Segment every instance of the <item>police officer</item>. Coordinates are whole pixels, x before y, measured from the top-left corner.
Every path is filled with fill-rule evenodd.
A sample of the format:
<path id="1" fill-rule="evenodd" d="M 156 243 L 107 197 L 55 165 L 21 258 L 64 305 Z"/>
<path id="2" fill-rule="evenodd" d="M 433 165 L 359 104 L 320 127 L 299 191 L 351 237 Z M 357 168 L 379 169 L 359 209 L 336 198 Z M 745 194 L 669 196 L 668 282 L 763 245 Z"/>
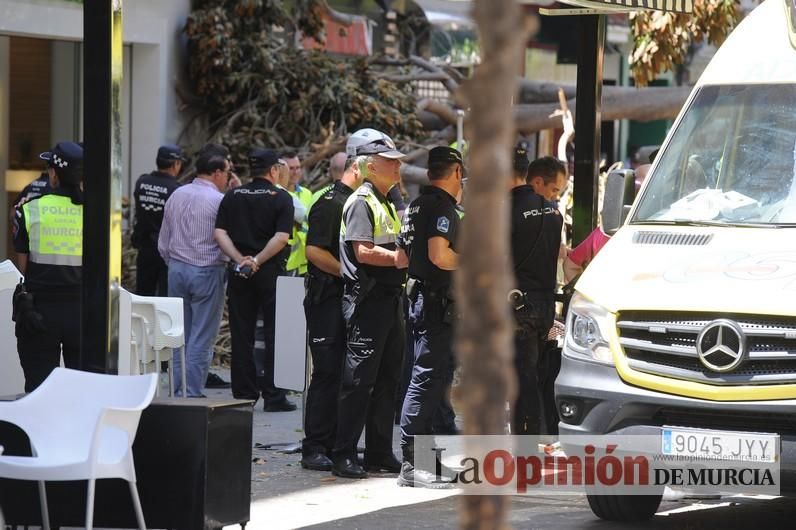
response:
<path id="1" fill-rule="evenodd" d="M 428 175 L 431 185 L 423 189 L 420 196 L 410 204 L 401 229 L 399 244 L 409 256 L 407 291 L 409 302 L 409 320 L 414 342 L 414 364 L 410 383 L 404 400 L 401 418 L 401 442 L 403 461 L 397 484 L 404 486 L 438 487 L 446 485 L 447 479 L 437 477 L 433 471 L 414 467 L 414 435 L 432 435 L 433 418 L 442 403 L 452 359 L 453 322 L 455 313 L 451 291 L 452 271 L 458 267 L 459 256 L 455 250 L 460 218 L 456 208 L 456 198 L 460 191 L 463 173 L 463 162 L 460 152 L 450 147 L 442 146 L 431 149 L 428 159 Z"/>
<path id="2" fill-rule="evenodd" d="M 145 296 L 166 296 L 168 292 L 167 286 L 168 268 L 157 249 L 158 237 L 163 220 L 165 202 L 179 185 L 177 178 L 181 171 L 185 159 L 180 148 L 175 145 L 163 145 L 158 150 L 156 158 L 157 170 L 140 176 L 135 185 L 134 191 L 135 207 L 135 223 L 132 236 L 132 244 L 138 251 L 136 262 L 136 293 Z"/>
<path id="3" fill-rule="evenodd" d="M 222 250 L 233 261 L 228 280 L 228 297 L 229 321 L 232 345 L 231 360 L 231 385 L 234 398 L 257 400 L 261 392 L 265 411 L 284 411 L 295 410 L 296 406 L 287 400 L 285 390 L 274 388 L 274 338 L 276 287 L 277 276 L 284 272 L 281 252 L 286 246 L 293 221 L 293 204 L 288 193 L 275 186 L 280 171 L 277 153 L 267 149 L 254 148 L 249 154 L 248 159 L 253 179 L 250 183 L 227 192 L 219 207 L 216 223 L 215 238 Z M 254 361 L 254 335 L 258 309 L 262 311 L 265 333 L 266 358 L 264 378 L 257 378 Z"/>
<path id="4" fill-rule="evenodd" d="M 304 210 L 304 215 L 298 216 L 289 242 L 290 246 L 290 252 L 287 263 L 287 273 L 292 276 L 303 276 L 307 271 L 306 243 L 307 233 L 307 215 L 312 204 L 312 192 L 307 188 L 300 185 L 302 174 L 301 164 L 297 152 L 286 152 L 281 155 L 288 167 L 289 177 L 286 189 L 293 198 L 295 211 Z"/>
<path id="5" fill-rule="evenodd" d="M 17 197 L 13 205 L 14 209 L 28 201 L 46 194 L 50 193 L 51 189 L 49 181 L 49 175 L 47 171 L 43 171 L 40 176 L 29 183 L 23 188 Z"/>
<path id="6" fill-rule="evenodd" d="M 340 385 L 340 376 L 346 349 L 345 324 L 342 313 L 343 280 L 341 274 L 339 256 L 339 244 L 343 207 L 347 199 L 361 183 L 355 156 L 347 157 L 343 165 L 343 174 L 319 197 L 310 210 L 306 252 L 308 260 L 307 289 L 304 305 L 308 329 L 308 341 L 312 357 L 312 375 L 306 398 L 305 411 L 305 437 L 302 443 L 302 468 L 327 471 L 332 470 L 332 462 L 329 457 L 333 449 L 337 418 L 337 402 Z"/>
<path id="7" fill-rule="evenodd" d="M 78 368 L 80 349 L 80 307 L 83 212 L 81 184 L 83 173 L 83 148 L 74 142 L 59 142 L 51 151 L 40 154 L 40 158 L 47 160 L 51 192 L 26 202 L 16 209 L 13 225 L 15 251 L 20 255 L 20 268 L 25 277 L 24 287 L 18 287 L 14 297 L 14 319 L 16 323 L 17 348 L 25 378 L 25 391 L 30 392 L 40 385 L 60 362 L 61 352 L 67 367 Z"/>
<path id="8" fill-rule="evenodd" d="M 562 219 L 558 209 L 544 197 L 535 192 L 531 181 L 560 182 L 566 177 L 566 167 L 552 156 L 539 159 L 529 164 L 526 149 L 516 148 L 514 155 L 514 175 L 511 192 L 511 241 L 514 269 L 518 287 L 510 292 L 508 298 L 514 309 L 515 323 L 515 365 L 519 380 L 519 392 L 513 411 L 512 434 L 541 434 L 545 429 L 545 423 L 540 382 L 544 362 L 541 357 L 548 332 L 552 325 L 555 310 L 554 301 L 558 255 L 561 237 Z"/>
<path id="9" fill-rule="evenodd" d="M 368 474 L 356 460 L 356 445 L 367 422 L 365 465 L 372 470 L 384 470 L 395 473 L 400 472 L 400 464 L 392 452 L 392 434 L 394 403 L 403 353 L 404 334 L 401 313 L 401 295 L 406 266 L 405 255 L 397 250 L 396 240 L 400 230 L 400 222 L 394 207 L 386 197 L 390 189 L 400 181 L 400 159 L 404 156 L 386 134 L 375 131 L 368 143 L 357 148 L 356 154 L 367 158 L 359 165 L 367 180 L 348 199 L 344 205 L 340 236 L 340 257 L 344 281 L 343 310 L 347 331 L 347 346 L 339 400 L 337 432 L 333 454 L 333 474 L 350 478 L 365 478 Z"/>

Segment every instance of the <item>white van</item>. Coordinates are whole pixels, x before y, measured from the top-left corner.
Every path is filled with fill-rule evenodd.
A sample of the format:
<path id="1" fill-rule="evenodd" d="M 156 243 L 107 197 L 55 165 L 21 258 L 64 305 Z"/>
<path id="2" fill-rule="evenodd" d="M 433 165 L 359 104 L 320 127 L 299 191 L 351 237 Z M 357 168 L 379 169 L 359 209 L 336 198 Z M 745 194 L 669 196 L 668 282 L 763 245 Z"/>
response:
<path id="1" fill-rule="evenodd" d="M 735 29 L 707 67 L 671 130 L 643 186 L 621 227 L 580 277 L 569 310 L 561 371 L 555 386 L 561 434 L 651 434 L 662 437 L 673 429 L 722 436 L 764 432 L 780 442 L 783 489 L 796 490 L 796 3 L 792 0 L 766 0 Z M 661 497 L 589 496 L 591 508 L 600 517 L 613 520 L 642 520 L 655 514 Z"/>

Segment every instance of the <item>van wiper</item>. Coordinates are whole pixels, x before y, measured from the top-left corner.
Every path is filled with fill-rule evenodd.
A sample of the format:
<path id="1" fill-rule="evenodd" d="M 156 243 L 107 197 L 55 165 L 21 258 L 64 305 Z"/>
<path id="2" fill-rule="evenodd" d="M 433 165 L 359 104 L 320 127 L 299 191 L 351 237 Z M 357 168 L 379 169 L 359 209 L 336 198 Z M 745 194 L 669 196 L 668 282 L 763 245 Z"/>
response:
<path id="1" fill-rule="evenodd" d="M 796 226 L 796 224 L 785 224 L 763 223 L 748 222 L 740 223 L 715 221 L 711 220 L 685 220 L 679 219 L 677 220 L 653 220 L 635 221 L 630 224 L 647 224 L 656 225 L 679 226 L 694 226 L 717 227 L 763 228 L 779 228 L 791 226 Z"/>

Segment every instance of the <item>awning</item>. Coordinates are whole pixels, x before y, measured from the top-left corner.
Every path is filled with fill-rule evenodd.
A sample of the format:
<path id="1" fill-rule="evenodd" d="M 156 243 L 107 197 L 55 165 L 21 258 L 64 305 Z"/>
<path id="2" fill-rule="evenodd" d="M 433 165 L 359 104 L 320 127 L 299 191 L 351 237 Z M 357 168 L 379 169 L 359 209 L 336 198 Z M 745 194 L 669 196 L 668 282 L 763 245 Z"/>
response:
<path id="1" fill-rule="evenodd" d="M 637 11 L 640 10 L 653 10 L 677 13 L 692 13 L 693 9 L 693 0 L 558 0 L 562 3 L 584 9 L 591 9 L 608 13 Z M 550 14 L 555 9 L 545 10 L 545 14 Z M 561 14 L 571 10 L 563 9 Z"/>

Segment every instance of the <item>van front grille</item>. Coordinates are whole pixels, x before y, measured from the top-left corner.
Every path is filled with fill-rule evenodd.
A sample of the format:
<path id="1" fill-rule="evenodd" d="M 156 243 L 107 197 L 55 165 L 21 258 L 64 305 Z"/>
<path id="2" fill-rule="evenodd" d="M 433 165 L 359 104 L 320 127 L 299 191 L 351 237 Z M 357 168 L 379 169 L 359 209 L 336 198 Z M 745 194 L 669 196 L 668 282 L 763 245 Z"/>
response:
<path id="1" fill-rule="evenodd" d="M 753 315 L 689 313 L 621 312 L 617 321 L 619 340 L 631 367 L 635 370 L 657 375 L 716 385 L 755 385 L 796 383 L 796 318 L 774 317 L 764 317 Z M 745 335 L 748 349 L 747 359 L 736 369 L 727 373 L 713 372 L 701 364 L 696 349 L 696 339 L 703 327 L 718 318 L 732 320 L 739 324 Z"/>

